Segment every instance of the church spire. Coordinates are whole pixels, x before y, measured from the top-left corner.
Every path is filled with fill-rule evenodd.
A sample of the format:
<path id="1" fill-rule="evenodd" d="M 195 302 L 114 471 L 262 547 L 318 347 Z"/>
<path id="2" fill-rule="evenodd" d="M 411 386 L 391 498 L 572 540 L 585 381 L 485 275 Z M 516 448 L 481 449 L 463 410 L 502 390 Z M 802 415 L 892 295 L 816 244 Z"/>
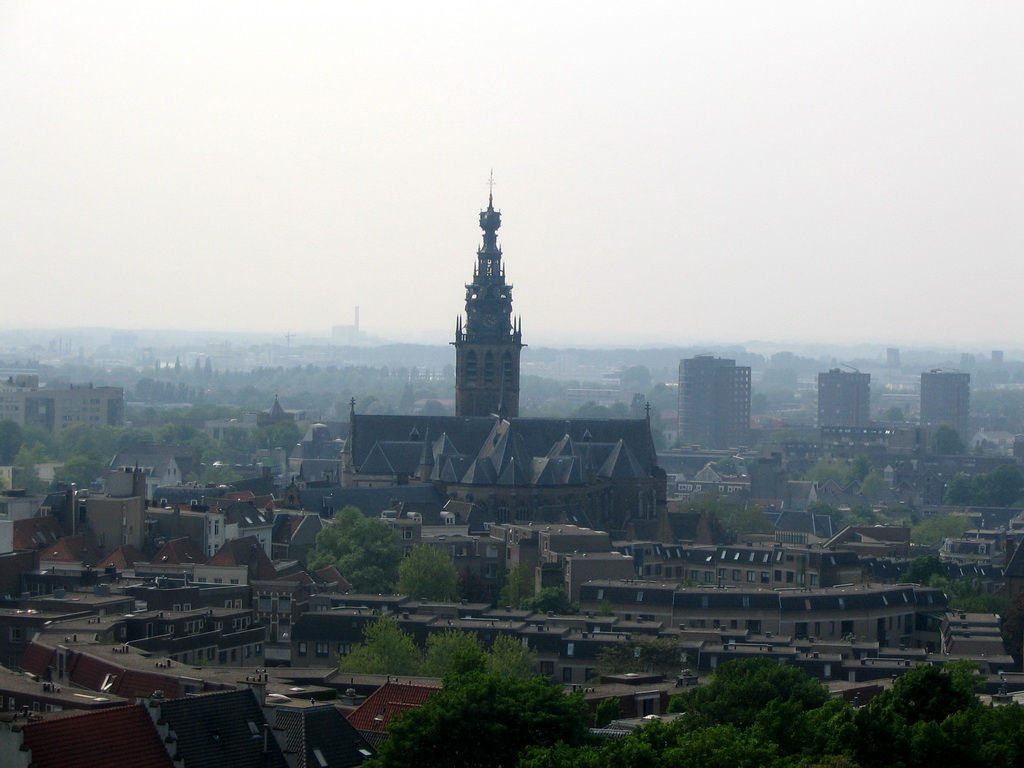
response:
<path id="1" fill-rule="evenodd" d="M 482 243 L 478 251 L 472 282 L 466 285 L 465 322 L 456 322 L 456 413 L 461 416 L 486 415 L 502 411 L 513 417 L 518 415 L 519 381 L 519 361 L 522 344 L 519 323 L 512 317 L 512 285 L 506 282 L 501 250 L 497 243 L 497 232 L 501 225 L 501 213 L 494 209 L 492 172 L 487 208 L 478 214 L 483 236 Z"/>

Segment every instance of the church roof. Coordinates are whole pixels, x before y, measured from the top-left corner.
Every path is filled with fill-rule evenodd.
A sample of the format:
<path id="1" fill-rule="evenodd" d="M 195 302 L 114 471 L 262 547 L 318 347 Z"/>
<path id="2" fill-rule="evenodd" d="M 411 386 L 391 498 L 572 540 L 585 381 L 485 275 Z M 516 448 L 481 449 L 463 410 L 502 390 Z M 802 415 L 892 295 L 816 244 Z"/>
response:
<path id="1" fill-rule="evenodd" d="M 560 485 L 585 483 L 589 472 L 609 479 L 642 478 L 658 463 L 647 419 L 551 419 L 476 417 L 386 416 L 353 414 L 352 460 L 360 474 L 413 475 L 422 462 L 423 447 L 421 442 L 407 439 L 409 435 L 441 434 L 433 446 L 434 464 L 430 478 L 451 484 L 484 485 Z"/>

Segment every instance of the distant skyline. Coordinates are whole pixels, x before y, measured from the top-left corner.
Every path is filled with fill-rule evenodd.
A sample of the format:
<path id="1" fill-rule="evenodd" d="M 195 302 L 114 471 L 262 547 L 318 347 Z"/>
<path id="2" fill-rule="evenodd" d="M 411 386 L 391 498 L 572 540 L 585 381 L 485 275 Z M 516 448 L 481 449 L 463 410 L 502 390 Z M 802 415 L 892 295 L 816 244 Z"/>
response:
<path id="1" fill-rule="evenodd" d="M 477 212 L 486 205 L 492 167 L 495 205 L 504 214 L 499 238 L 526 344 L 553 346 L 682 346 L 852 344 L 1011 350 L 1022 347 L 1015 317 L 1024 270 L 1024 49 L 1024 5 L 1008 2 L 785 2 L 594 4 L 357 3 L 9 2 L 0 5 L 0 243 L 7 268 L 0 329 L 89 326 L 239 331 L 325 336 L 360 308 L 360 327 L 372 336 L 426 343 L 450 342 L 480 241 Z"/>

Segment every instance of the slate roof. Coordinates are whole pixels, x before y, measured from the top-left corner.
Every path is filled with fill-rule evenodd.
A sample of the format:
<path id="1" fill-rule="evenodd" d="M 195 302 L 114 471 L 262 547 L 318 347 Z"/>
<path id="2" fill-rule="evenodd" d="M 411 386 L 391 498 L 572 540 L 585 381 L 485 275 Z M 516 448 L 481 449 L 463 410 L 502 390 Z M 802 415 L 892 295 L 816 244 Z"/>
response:
<path id="1" fill-rule="evenodd" d="M 357 708 L 347 715 L 349 722 L 361 732 L 384 732 L 394 718 L 407 710 L 421 706 L 435 693 L 441 689 L 437 686 L 430 686 L 407 683 L 387 682 L 381 686 L 373 693 Z"/>
<path id="2" fill-rule="evenodd" d="M 242 529 L 253 527 L 263 527 L 272 525 L 272 514 L 259 509 L 250 501 L 236 501 L 227 505 L 223 510 L 227 522 L 235 523 Z"/>
<path id="3" fill-rule="evenodd" d="M 206 768 L 287 768 L 287 764 L 274 736 L 266 733 L 267 723 L 253 689 L 244 689 L 236 691 L 219 692 L 160 702 L 160 724 L 165 723 L 177 738 L 169 747 L 173 758 L 183 760 L 185 766 L 202 766 Z"/>
<path id="4" fill-rule="evenodd" d="M 410 485 L 370 488 L 343 488 L 337 487 L 304 489 L 299 492 L 300 505 L 306 510 L 318 510 L 323 517 L 331 517 L 337 511 L 348 505 L 355 506 L 368 516 L 376 517 L 382 511 L 392 508 L 394 504 L 404 502 L 434 503 L 442 507 L 446 501 L 432 484 L 411 484 Z"/>
<path id="5" fill-rule="evenodd" d="M 295 754 L 294 768 L 347 768 L 358 766 L 376 753 L 372 746 L 332 703 L 321 706 L 299 707 L 280 705 L 275 709 L 275 727 L 285 731 L 285 754 Z"/>
<path id="6" fill-rule="evenodd" d="M 642 477 L 657 464 L 657 458 L 646 419 L 549 419 L 474 417 L 377 416 L 352 414 L 353 429 L 350 441 L 354 466 L 363 474 L 414 475 L 422 462 L 424 442 L 419 435 L 439 436 L 430 443 L 434 460 L 430 478 L 448 483 L 495 485 L 550 485 L 583 484 L 587 473 L 614 479 Z"/>
<path id="7" fill-rule="evenodd" d="M 1024 547 L 1017 545 L 1012 556 L 1005 566 L 1003 573 L 1004 578 L 1024 578 Z"/>
<path id="8" fill-rule="evenodd" d="M 25 745 L 31 749 L 31 764 L 37 768 L 125 768 L 129 766 L 141 768 L 173 768 L 173 764 L 150 717 L 141 704 L 94 711 L 21 725 Z"/>

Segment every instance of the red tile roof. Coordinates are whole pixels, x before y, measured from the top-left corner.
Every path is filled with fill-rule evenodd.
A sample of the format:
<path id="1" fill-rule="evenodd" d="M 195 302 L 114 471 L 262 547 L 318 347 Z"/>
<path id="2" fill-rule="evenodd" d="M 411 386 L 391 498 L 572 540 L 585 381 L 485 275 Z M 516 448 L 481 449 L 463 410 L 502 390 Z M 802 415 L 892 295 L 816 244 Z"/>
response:
<path id="1" fill-rule="evenodd" d="M 435 693 L 441 689 L 437 686 L 429 686 L 405 683 L 390 682 L 382 685 L 373 693 L 355 710 L 347 714 L 349 722 L 361 731 L 374 731 L 383 732 L 394 717 L 407 710 L 421 706 Z"/>
<path id="2" fill-rule="evenodd" d="M 273 580 L 277 578 L 277 572 L 272 562 L 263 549 L 258 539 L 254 536 L 246 536 L 226 542 L 216 554 L 208 560 L 206 564 L 212 566 L 246 566 L 249 571 L 250 578 L 261 580 Z"/>
<path id="3" fill-rule="evenodd" d="M 207 559 L 201 548 L 190 538 L 186 536 L 167 541 L 150 562 L 156 564 L 205 563 Z"/>
<path id="4" fill-rule="evenodd" d="M 38 643 L 31 643 L 25 650 L 18 665 L 25 671 L 41 676 L 45 676 L 48 667 L 55 654 L 54 649 Z"/>
<path id="5" fill-rule="evenodd" d="M 39 556 L 41 562 L 86 563 L 91 565 L 101 558 L 101 552 L 90 539 L 82 535 L 66 536 L 41 550 Z"/>
<path id="6" fill-rule="evenodd" d="M 145 563 L 149 560 L 137 548 L 132 545 L 123 545 L 109 554 L 104 556 L 93 564 L 98 568 L 114 567 L 120 569 L 132 568 L 135 563 Z"/>
<path id="7" fill-rule="evenodd" d="M 173 764 L 149 715 L 141 704 L 95 711 L 47 720 L 27 723 L 21 727 L 25 744 L 31 751 L 31 763 L 38 768 L 123 768 L 128 765 L 143 768 L 173 768 Z"/>
<path id="8" fill-rule="evenodd" d="M 57 519 L 49 514 L 41 517 L 21 520 L 16 520 L 13 525 L 14 531 L 14 541 L 13 545 L 15 550 L 35 550 L 52 544 L 62 537 L 63 532 Z"/>

